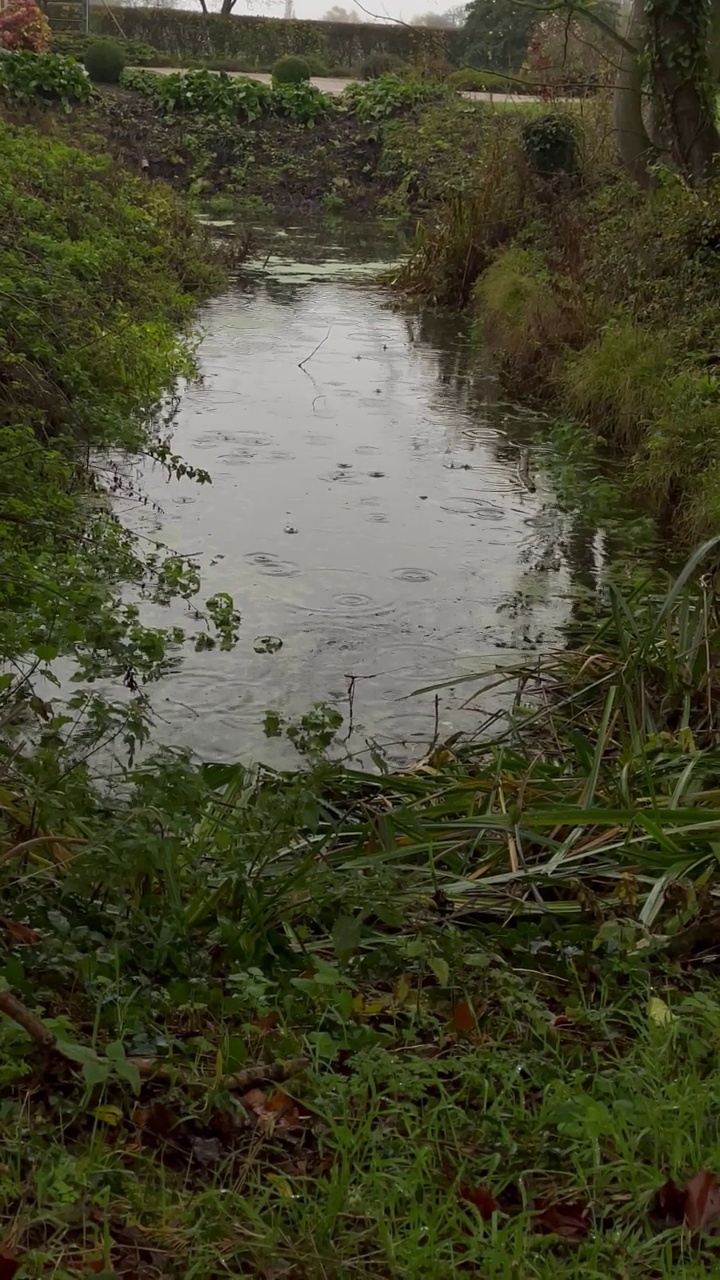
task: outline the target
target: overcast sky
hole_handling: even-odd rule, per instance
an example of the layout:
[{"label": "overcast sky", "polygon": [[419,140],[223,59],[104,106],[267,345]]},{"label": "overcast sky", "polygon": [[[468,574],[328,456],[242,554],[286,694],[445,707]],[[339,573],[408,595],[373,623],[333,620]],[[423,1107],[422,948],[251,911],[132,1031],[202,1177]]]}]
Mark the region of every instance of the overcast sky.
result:
[{"label": "overcast sky", "polygon": [[[453,0],[360,0],[365,9],[380,16],[411,21],[414,16],[431,12],[442,13],[453,6]],[[356,8],[363,21],[372,21],[370,17],[363,14],[354,4],[353,0],[294,0],[294,17],[299,18],[316,19],[321,18],[336,3],[346,9]],[[286,0],[247,0],[246,4],[241,1],[234,10],[238,14],[243,12],[276,17],[283,17]]]}]

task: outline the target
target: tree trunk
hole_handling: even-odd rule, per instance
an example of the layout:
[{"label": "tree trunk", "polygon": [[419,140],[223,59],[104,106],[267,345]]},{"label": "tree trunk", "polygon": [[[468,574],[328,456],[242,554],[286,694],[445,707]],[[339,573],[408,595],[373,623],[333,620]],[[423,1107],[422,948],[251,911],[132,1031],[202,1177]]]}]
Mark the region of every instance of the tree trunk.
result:
[{"label": "tree trunk", "polygon": [[710,10],[707,0],[651,0],[647,7],[648,36],[651,50],[653,89],[669,127],[675,162],[691,184],[697,186],[711,178],[717,169],[720,156],[720,137],[715,121],[714,93],[708,53],[710,34]]},{"label": "tree trunk", "polygon": [[644,74],[641,59],[645,42],[645,0],[634,0],[628,23],[626,41],[635,49],[634,53],[626,46],[622,47],[613,100],[613,120],[616,145],[622,162],[634,182],[644,189],[649,189],[653,183],[649,166],[659,157],[648,135],[643,116],[643,84]]}]

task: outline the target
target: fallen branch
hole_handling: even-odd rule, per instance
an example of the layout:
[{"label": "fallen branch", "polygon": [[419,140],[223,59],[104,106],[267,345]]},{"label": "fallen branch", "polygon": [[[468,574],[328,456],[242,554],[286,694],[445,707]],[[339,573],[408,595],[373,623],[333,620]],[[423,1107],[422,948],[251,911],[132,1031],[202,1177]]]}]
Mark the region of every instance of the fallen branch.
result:
[{"label": "fallen branch", "polygon": [[[309,1060],[301,1057],[275,1063],[260,1063],[237,1072],[221,1076],[209,1083],[228,1091],[242,1091],[264,1082],[281,1083],[300,1073],[310,1065]],[[136,1068],[140,1077],[190,1085],[204,1083],[186,1069],[155,1059],[131,1057],[127,1060]]]},{"label": "fallen branch", "polygon": [[[141,1078],[159,1080],[177,1084],[195,1085],[202,1084],[208,1087],[219,1087],[228,1091],[242,1091],[264,1082],[281,1083],[300,1073],[310,1065],[308,1059],[299,1057],[275,1063],[262,1063],[214,1079],[202,1080],[186,1069],[152,1058],[129,1057],[128,1061],[134,1066]],[[11,992],[0,990],[0,1012],[22,1027],[34,1042],[47,1053],[53,1052],[76,1064],[77,1060],[67,1053],[53,1031],[49,1028]]]},{"label": "fallen branch", "polygon": [[23,1028],[32,1039],[42,1048],[46,1051],[56,1048],[56,1036],[47,1026],[18,999],[11,992],[0,990],[0,1011]]}]

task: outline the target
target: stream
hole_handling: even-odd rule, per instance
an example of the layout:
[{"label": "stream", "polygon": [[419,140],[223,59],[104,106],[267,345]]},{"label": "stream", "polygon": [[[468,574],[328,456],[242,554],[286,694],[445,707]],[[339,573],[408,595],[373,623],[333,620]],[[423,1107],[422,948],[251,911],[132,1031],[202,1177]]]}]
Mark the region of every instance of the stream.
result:
[{"label": "stream", "polygon": [[[188,462],[211,472],[212,486],[167,480],[160,467],[146,467],[143,486],[151,501],[130,518],[137,528],[200,560],[204,596],[229,591],[242,615],[241,640],[233,652],[188,653],[179,671],[150,690],[161,739],[193,749],[206,759],[261,758],[279,765],[298,761],[290,742],[265,739],[262,725],[267,708],[296,718],[317,701],[337,705],[345,717],[346,750],[362,755],[367,740],[379,743],[393,761],[418,757],[435,736],[478,729],[479,711],[464,706],[474,687],[462,678],[550,645],[566,615],[570,578],[558,533],[558,515],[536,446],[530,447],[530,481],[523,461],[539,427],[536,417],[503,399],[499,384],[457,318],[400,313],[377,282],[378,272],[399,256],[398,236],[365,228],[274,231],[253,264],[202,312],[201,383],[185,389],[175,421],[172,448]],[[410,696],[419,687],[440,683],[439,692]]]}]

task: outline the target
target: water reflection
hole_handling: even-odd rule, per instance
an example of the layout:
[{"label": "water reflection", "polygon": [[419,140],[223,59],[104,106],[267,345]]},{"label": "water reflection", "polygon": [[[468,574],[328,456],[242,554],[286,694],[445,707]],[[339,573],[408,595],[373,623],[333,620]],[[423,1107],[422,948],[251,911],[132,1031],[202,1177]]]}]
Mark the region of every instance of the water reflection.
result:
[{"label": "water reflection", "polygon": [[[416,686],[457,677],[546,643],[564,617],[567,580],[563,557],[544,565],[538,559],[555,534],[553,497],[542,484],[531,494],[518,476],[519,453],[537,421],[505,403],[489,370],[479,369],[462,322],[432,315],[408,316],[393,311],[383,290],[367,284],[368,269],[393,256],[397,244],[339,236],[329,249],[318,233],[309,239],[274,241],[260,253],[253,270],[206,309],[200,355],[205,383],[186,392],[179,411],[173,446],[188,462],[210,470],[213,488],[199,489],[185,480],[168,487],[158,469],[144,477],[153,505],[138,519],[176,550],[199,552],[206,592],[230,591],[244,616],[240,645],[232,654],[189,654],[181,671],[154,691],[161,732],[208,757],[290,759],[289,749],[264,741],[261,726],[266,707],[300,715],[315,700],[346,701],[349,681],[355,676],[355,736],[395,742],[400,756],[428,741],[434,730],[434,696],[405,700]],[[461,684],[442,691],[439,732],[475,728],[477,715],[463,709],[469,686]],[[281,649],[255,643],[267,636],[283,639]]]}]

